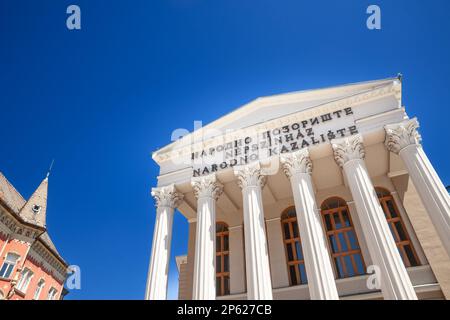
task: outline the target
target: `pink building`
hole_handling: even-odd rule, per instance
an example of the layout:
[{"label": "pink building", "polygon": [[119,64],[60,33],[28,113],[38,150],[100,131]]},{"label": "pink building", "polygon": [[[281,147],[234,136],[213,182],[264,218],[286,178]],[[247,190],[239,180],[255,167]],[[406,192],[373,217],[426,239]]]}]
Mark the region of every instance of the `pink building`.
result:
[{"label": "pink building", "polygon": [[46,224],[47,199],[48,187],[48,175],[42,182],[29,199],[25,200],[0,171],[0,299],[20,300],[24,299],[29,300],[55,300],[62,299],[65,293],[64,284],[67,274],[68,265],[58,252],[47,231]]}]

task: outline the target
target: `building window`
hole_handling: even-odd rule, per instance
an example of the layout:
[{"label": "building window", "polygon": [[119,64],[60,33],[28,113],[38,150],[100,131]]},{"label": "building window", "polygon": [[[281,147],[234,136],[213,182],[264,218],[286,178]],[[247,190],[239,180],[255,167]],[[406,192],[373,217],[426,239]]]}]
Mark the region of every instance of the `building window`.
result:
[{"label": "building window", "polygon": [[281,223],[287,260],[289,278],[291,286],[303,284],[307,284],[307,279],[301,242],[295,208],[291,207],[284,211],[281,217]]},{"label": "building window", "polygon": [[57,291],[54,287],[51,287],[51,288],[48,293],[47,300],[54,300],[56,299]]},{"label": "building window", "polygon": [[342,198],[333,197],[324,201],[321,207],[323,222],[326,229],[326,234],[331,250],[331,254],[335,270],[338,278],[344,278],[365,274],[365,266],[358,240],[356,235],[346,202]]},{"label": "building window", "polygon": [[26,293],[28,287],[31,280],[33,276],[33,272],[29,269],[25,267],[21,274],[21,277],[17,285],[17,289],[22,292],[25,293]]},{"label": "building window", "polygon": [[19,255],[12,253],[8,253],[4,262],[0,270],[0,277],[2,278],[6,278],[8,279],[11,275],[13,271],[18,259],[19,259]]},{"label": "building window", "polygon": [[400,254],[404,263],[406,267],[417,266],[420,264],[416,253],[409,236],[407,232],[403,221],[396,205],[393,197],[388,190],[382,188],[376,187],[375,189],[382,208],[386,217],[388,224],[395,241]]},{"label": "building window", "polygon": [[230,295],[230,281],[229,258],[229,233],[228,226],[224,223],[220,222],[216,224],[216,295],[219,296]]},{"label": "building window", "polygon": [[33,298],[35,300],[39,300],[39,298],[43,288],[44,288],[45,284],[45,283],[44,279],[40,279],[37,285]]}]

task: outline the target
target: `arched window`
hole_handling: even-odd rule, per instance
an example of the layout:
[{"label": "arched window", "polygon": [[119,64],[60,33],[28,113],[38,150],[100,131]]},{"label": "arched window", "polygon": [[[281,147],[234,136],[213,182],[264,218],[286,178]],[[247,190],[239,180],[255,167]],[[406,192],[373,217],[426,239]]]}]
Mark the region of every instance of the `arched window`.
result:
[{"label": "arched window", "polygon": [[375,189],[379,200],[382,207],[388,223],[390,229],[395,241],[400,254],[404,263],[406,267],[415,266],[419,266],[419,260],[413,246],[409,236],[407,232],[403,221],[393,198],[393,197],[388,190],[382,188],[376,187]]},{"label": "arched window", "polygon": [[24,293],[26,293],[27,290],[32,278],[33,278],[34,272],[27,268],[24,268],[21,274],[21,277],[17,284],[16,288],[20,291]]},{"label": "arched window", "polygon": [[340,198],[334,197],[326,200],[322,203],[321,208],[322,215],[328,241],[331,249],[331,253],[338,279],[364,274],[365,272],[365,266],[358,240],[356,235],[346,202]]},{"label": "arched window", "polygon": [[302,248],[295,208],[291,207],[284,211],[281,217],[281,224],[282,228],[287,260],[289,278],[291,287],[292,285],[307,284],[307,279]]},{"label": "arched window", "polygon": [[229,258],[229,233],[228,226],[224,223],[220,222],[216,224],[216,295],[221,296],[230,294],[230,281]]},{"label": "arched window", "polygon": [[56,300],[57,295],[58,291],[53,287],[51,287],[48,293],[47,300]]},{"label": "arched window", "polygon": [[16,265],[17,261],[20,257],[20,256],[14,253],[7,253],[6,257],[1,268],[0,269],[0,277],[8,279],[11,275]]},{"label": "arched window", "polygon": [[35,300],[39,300],[41,292],[45,285],[45,283],[44,279],[41,278],[38,282],[37,286],[34,293],[33,299]]}]

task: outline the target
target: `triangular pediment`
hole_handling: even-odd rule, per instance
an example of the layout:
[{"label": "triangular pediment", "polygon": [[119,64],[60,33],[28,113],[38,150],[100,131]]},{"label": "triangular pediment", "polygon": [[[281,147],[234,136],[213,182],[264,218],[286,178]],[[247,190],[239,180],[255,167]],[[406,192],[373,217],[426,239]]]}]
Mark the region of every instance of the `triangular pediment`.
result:
[{"label": "triangular pediment", "polygon": [[292,114],[304,111],[316,109],[328,104],[353,97],[360,96],[390,85],[395,81],[398,82],[397,78],[386,79],[357,83],[319,89],[300,91],[258,98],[221,117],[207,125],[195,131],[181,139],[170,144],[153,153],[153,158],[158,162],[163,158],[162,155],[180,149],[193,141],[206,140],[230,132],[250,127]]}]

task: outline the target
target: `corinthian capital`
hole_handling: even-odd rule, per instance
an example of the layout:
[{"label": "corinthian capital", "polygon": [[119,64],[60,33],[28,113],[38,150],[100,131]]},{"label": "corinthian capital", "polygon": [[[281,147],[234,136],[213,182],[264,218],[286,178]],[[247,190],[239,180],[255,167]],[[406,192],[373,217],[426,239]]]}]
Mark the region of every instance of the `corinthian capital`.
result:
[{"label": "corinthian capital", "polygon": [[173,184],[168,186],[156,188],[153,188],[151,193],[154,198],[156,203],[156,207],[169,207],[175,209],[181,202],[184,196],[183,194],[178,192]]},{"label": "corinthian capital", "polygon": [[254,187],[258,186],[263,188],[266,182],[266,176],[262,174],[259,164],[255,165],[248,165],[236,168],[234,172],[238,179],[238,184],[241,189],[248,187]]},{"label": "corinthian capital", "polygon": [[282,163],[284,173],[285,173],[288,178],[292,176],[297,173],[305,173],[312,174],[312,162],[309,156],[308,148],[305,148],[298,151],[291,153],[287,154],[283,154],[280,159]]},{"label": "corinthian capital", "polygon": [[215,174],[206,176],[193,178],[191,182],[196,198],[209,197],[217,200],[223,191],[223,186],[217,179]]},{"label": "corinthian capital", "polygon": [[410,145],[417,145],[421,143],[421,137],[416,128],[419,128],[419,124],[416,118],[412,118],[414,119],[407,120],[397,124],[385,125],[386,137],[385,144],[388,150],[397,154],[404,148]]},{"label": "corinthian capital", "polygon": [[336,163],[342,168],[348,161],[358,159],[365,159],[365,153],[362,136],[358,134],[353,136],[343,138],[334,140],[331,142],[333,150]]}]

